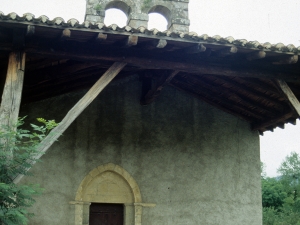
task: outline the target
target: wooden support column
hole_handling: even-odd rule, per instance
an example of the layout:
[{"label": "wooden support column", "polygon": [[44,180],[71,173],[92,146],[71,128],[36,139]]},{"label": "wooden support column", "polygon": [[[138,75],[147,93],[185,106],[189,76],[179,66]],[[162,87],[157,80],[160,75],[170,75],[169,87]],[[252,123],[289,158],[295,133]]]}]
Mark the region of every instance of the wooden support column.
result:
[{"label": "wooden support column", "polygon": [[15,52],[10,53],[6,80],[2,96],[2,99],[0,109],[0,125],[6,127],[10,129],[14,129],[17,122],[20,107],[23,84],[25,65],[25,52],[19,52],[15,51]]},{"label": "wooden support column", "polygon": [[300,105],[299,101],[287,84],[285,81],[278,79],[276,82],[280,88],[282,92],[288,100],[293,109],[297,114],[299,117],[300,115]]},{"label": "wooden support column", "polygon": [[[51,146],[63,133],[81,113],[99,94],[113,79],[126,65],[126,63],[120,62],[115,62],[100,78],[91,88],[77,103],[67,114],[57,127],[52,130],[43,141],[39,144],[37,149],[40,154],[34,158],[38,160]],[[18,183],[22,179],[23,175],[19,175],[14,179],[14,183]],[[34,161],[30,163],[33,165],[36,162]]]}]

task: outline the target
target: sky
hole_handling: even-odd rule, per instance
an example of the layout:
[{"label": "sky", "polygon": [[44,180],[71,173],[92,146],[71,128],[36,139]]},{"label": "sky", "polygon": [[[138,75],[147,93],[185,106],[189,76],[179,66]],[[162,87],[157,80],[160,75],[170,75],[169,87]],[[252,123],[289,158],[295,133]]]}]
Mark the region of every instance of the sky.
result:
[{"label": "sky", "polygon": [[[286,45],[293,44],[297,47],[300,46],[300,0],[190,0],[189,6],[190,30],[195,32],[200,35],[207,34],[210,36],[219,35],[223,37],[233,36],[236,39],[246,39],[249,41],[258,41],[262,43],[269,42],[273,44],[282,43]],[[12,12],[22,15],[28,12],[33,13],[37,18],[41,15],[45,15],[52,19],[56,17],[62,17],[66,21],[71,18],[75,18],[83,23],[84,18],[86,0],[0,0],[0,10],[5,14]],[[265,163],[267,176],[273,177],[278,175],[276,171],[286,156],[292,151],[294,151],[300,154],[300,122],[296,126],[287,125],[285,129],[276,128],[273,132],[266,132],[260,137],[261,147],[261,161]],[[115,10],[111,10],[106,13],[105,25],[109,25],[117,22],[119,26],[125,26],[126,17]],[[151,15],[149,23],[149,28],[157,28],[164,31],[167,22],[160,20],[160,15]]]}]

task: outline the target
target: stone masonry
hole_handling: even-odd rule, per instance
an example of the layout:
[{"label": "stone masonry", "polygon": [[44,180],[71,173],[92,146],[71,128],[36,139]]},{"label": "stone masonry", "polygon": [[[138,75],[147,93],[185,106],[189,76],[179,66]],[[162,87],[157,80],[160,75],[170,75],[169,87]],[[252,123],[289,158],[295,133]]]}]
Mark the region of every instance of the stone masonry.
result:
[{"label": "stone masonry", "polygon": [[104,22],[105,14],[105,10],[109,9],[114,8],[118,9],[122,11],[126,14],[128,18],[127,25],[136,28],[142,26],[147,28],[149,19],[148,14],[151,13],[158,13],[164,16],[168,23],[168,30],[172,31],[185,32],[189,31],[188,6],[189,0],[122,0],[118,1],[108,0],[87,0],[86,9],[86,13],[85,20],[88,21],[97,23],[98,22]]}]

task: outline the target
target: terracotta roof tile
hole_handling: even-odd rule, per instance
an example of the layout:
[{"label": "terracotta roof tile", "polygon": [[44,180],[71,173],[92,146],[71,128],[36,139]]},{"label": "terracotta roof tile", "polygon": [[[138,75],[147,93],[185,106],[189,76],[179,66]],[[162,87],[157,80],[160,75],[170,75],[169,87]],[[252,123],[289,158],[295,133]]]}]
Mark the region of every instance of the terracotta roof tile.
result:
[{"label": "terracotta roof tile", "polygon": [[166,31],[162,32],[156,29],[149,30],[144,27],[134,28],[129,26],[121,27],[115,24],[107,26],[103,23],[95,23],[87,21],[80,24],[78,20],[73,18],[68,20],[67,22],[61,17],[57,17],[52,20],[50,20],[47,16],[43,15],[37,18],[31,13],[25,13],[22,17],[13,12],[6,15],[0,11],[0,22],[2,21],[29,22],[35,25],[54,26],[60,26],[63,28],[67,27],[81,29],[97,29],[105,31],[112,31],[127,32],[139,34],[144,34],[150,36],[170,37],[178,39],[178,41],[183,40],[203,41],[206,42],[220,44],[230,44],[241,47],[255,49],[259,50],[276,51],[289,53],[300,54],[300,46],[296,48],[293,44],[285,45],[281,43],[273,44],[268,42],[264,43],[260,43],[257,41],[249,41],[245,39],[239,39],[235,40],[234,38],[230,36],[225,38],[217,35],[211,37],[206,34],[199,35],[195,32],[191,32],[187,33]]}]

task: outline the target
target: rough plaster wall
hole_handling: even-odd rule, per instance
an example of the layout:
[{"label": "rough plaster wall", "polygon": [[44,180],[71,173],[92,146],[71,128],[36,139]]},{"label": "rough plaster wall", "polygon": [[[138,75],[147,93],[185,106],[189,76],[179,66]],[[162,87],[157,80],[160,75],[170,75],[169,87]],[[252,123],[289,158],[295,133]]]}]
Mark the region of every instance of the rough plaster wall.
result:
[{"label": "rough plaster wall", "polygon": [[[249,125],[245,122],[172,88],[165,88],[157,101],[149,106],[141,106],[139,102],[141,84],[136,77],[126,81],[116,81],[109,85],[100,95],[68,129],[65,133],[42,158],[42,162],[35,165],[31,172],[35,173],[34,177],[26,178],[22,182],[40,183],[46,190],[44,194],[38,198],[33,210],[37,215],[30,224],[41,224],[45,225],[62,224],[74,224],[74,208],[68,204],[75,199],[75,194],[80,183],[91,170],[100,165],[110,162],[121,166],[130,173],[139,185],[144,203],[157,203],[155,208],[143,208],[142,225],[261,225],[261,206],[259,140],[257,132],[250,131]],[[37,117],[54,118],[59,121],[85,92],[62,96],[23,107],[21,115],[29,115],[29,120]]]}]

